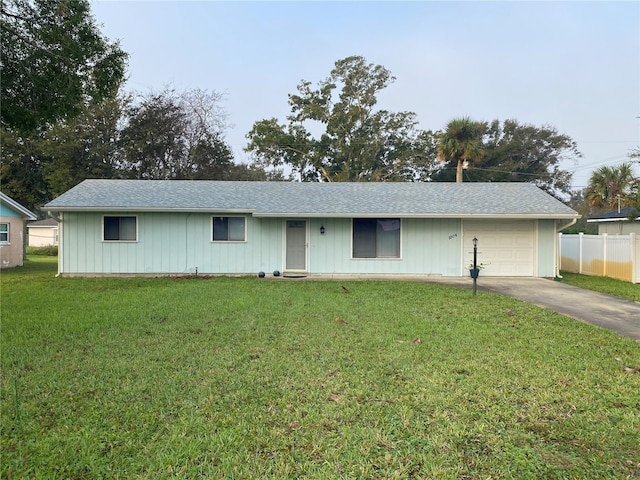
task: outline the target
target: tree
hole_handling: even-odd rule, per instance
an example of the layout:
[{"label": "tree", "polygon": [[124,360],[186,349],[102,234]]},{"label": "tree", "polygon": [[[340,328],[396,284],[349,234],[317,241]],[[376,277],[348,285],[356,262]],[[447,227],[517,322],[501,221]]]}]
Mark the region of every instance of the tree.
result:
[{"label": "tree", "polygon": [[[532,182],[549,193],[559,197],[570,194],[571,173],[560,168],[561,161],[581,157],[576,144],[569,136],[558,133],[556,128],[549,126],[539,127],[527,124],[520,124],[517,120],[494,121],[489,124],[483,124],[482,141],[483,155],[471,169],[465,171],[466,180],[474,182]],[[433,181],[453,181],[456,163],[451,160],[433,174]]]},{"label": "tree", "polygon": [[638,181],[633,174],[632,164],[629,162],[625,162],[620,165],[612,167],[607,166],[603,166],[594,171],[589,180],[588,185],[585,191],[585,200],[590,207],[615,210],[619,206],[624,207],[632,204],[632,195],[637,191],[638,185]]},{"label": "tree", "polygon": [[98,102],[115,94],[124,77],[127,56],[116,43],[109,42],[100,32],[90,12],[90,3],[86,0],[0,0],[0,29],[3,38],[0,49],[2,61],[2,80],[0,87],[2,102],[0,109],[2,126],[9,131],[15,129],[25,132],[41,129],[61,118],[76,116],[87,102]]},{"label": "tree", "polygon": [[437,154],[439,159],[444,162],[452,162],[456,164],[456,183],[462,182],[462,170],[465,163],[474,164],[478,162],[483,157],[482,136],[486,126],[480,122],[475,122],[466,117],[451,120],[448,124],[444,133],[440,135],[438,141]]},{"label": "tree", "polygon": [[58,122],[69,122],[85,109],[115,95],[124,77],[127,56],[119,47],[102,36],[90,14],[89,2],[85,0],[0,0],[0,53],[2,78],[0,84],[0,132],[2,139],[0,188],[22,204],[32,209],[51,199],[47,177],[51,172],[50,163],[52,159],[46,136],[51,127]]},{"label": "tree", "polygon": [[21,204],[33,211],[39,206],[51,199],[48,192],[48,186],[44,174],[44,166],[49,160],[42,150],[43,139],[41,135],[33,135],[23,136],[16,132],[0,128],[0,133],[2,140],[2,161],[0,165],[0,183],[2,192],[8,195]]},{"label": "tree", "polygon": [[[287,116],[287,123],[282,124],[275,118],[258,121],[247,135],[249,142],[245,151],[252,152],[262,166],[277,166],[287,165],[304,181],[378,181],[411,180],[424,176],[432,159],[424,152],[429,148],[430,134],[418,130],[415,114],[411,112],[392,113],[385,110],[375,110],[377,94],[395,80],[390,71],[379,65],[367,64],[363,57],[352,56],[338,61],[329,76],[314,89],[311,82],[303,80],[297,87],[298,93],[288,95],[291,114]],[[315,138],[311,132],[319,132]]]},{"label": "tree", "polygon": [[119,160],[118,144],[119,128],[123,110],[130,101],[129,96],[115,96],[84,107],[81,113],[76,117],[58,122],[44,136],[42,151],[48,155],[49,160],[42,169],[48,186],[48,193],[53,197],[61,194],[87,178],[114,178],[118,176]]},{"label": "tree", "polygon": [[119,143],[123,153],[123,164],[121,168],[128,172],[127,176],[138,179],[168,179],[181,178],[188,151],[186,133],[188,119],[186,113],[179,103],[174,91],[166,91],[159,94],[152,94],[143,99],[141,103],[130,107],[127,112],[128,121],[126,127],[122,130]]},{"label": "tree", "polygon": [[167,89],[162,92],[149,94],[139,102],[126,110],[127,125],[122,129],[119,140],[121,163],[118,168],[122,177],[141,179],[207,179],[211,180],[268,179],[266,172],[258,167],[239,166],[234,163],[232,151],[224,141],[222,133],[226,126],[227,115],[220,105],[223,96],[216,92],[208,92],[196,89],[178,93],[172,89]]}]

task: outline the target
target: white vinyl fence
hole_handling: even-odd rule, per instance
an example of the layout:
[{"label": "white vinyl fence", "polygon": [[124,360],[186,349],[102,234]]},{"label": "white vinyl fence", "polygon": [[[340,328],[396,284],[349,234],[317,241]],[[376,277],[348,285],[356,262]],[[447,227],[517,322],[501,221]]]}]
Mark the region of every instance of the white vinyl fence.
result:
[{"label": "white vinyl fence", "polygon": [[583,234],[567,235],[560,233],[559,249],[560,269],[565,271],[596,276],[606,276],[634,283],[640,283],[640,237],[635,234],[625,235],[587,235]]}]

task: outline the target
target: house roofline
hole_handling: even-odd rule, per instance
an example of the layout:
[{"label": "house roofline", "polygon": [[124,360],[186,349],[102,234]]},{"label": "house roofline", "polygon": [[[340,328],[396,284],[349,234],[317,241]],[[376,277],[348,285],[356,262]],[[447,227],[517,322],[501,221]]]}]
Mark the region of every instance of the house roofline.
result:
[{"label": "house roofline", "polygon": [[2,202],[7,204],[17,211],[22,214],[22,216],[28,220],[36,220],[37,216],[32,212],[5,194],[0,191],[0,198]]},{"label": "house roofline", "polygon": [[110,207],[50,207],[47,213],[64,212],[94,212],[109,213],[116,212],[139,213],[225,213],[246,213],[251,214],[255,212],[250,209],[223,209],[201,208],[168,208],[146,207],[131,207],[114,206]]},{"label": "house roofline", "polygon": [[600,218],[601,219],[595,218],[587,219],[587,223],[595,223],[616,222],[623,222],[640,221],[640,217],[634,218],[636,219],[630,220],[629,218],[623,217],[617,217],[613,218],[608,218],[604,219]]},{"label": "house roofline", "polygon": [[273,218],[279,217],[296,218],[387,218],[393,217],[398,218],[434,218],[457,219],[473,219],[477,218],[494,219],[551,219],[555,220],[570,219],[579,219],[581,215],[547,214],[500,214],[496,213],[488,214],[460,214],[452,213],[448,214],[428,213],[415,214],[382,212],[374,213],[360,213],[356,212],[335,214],[327,213],[302,213],[281,212],[277,213],[255,213],[252,215],[256,217]]},{"label": "house roofline", "polygon": [[49,209],[48,212],[85,212],[108,213],[118,212],[135,213],[160,213],[164,212],[187,213],[212,213],[249,214],[258,218],[382,218],[433,218],[456,219],[473,219],[477,218],[496,219],[541,219],[560,220],[579,219],[581,215],[557,214],[538,214],[534,213],[528,214],[510,213],[504,214],[494,213],[488,214],[466,213],[411,213],[389,212],[353,212],[343,213],[321,212],[259,212],[249,209],[223,209],[201,208],[160,208],[120,207],[115,206],[111,207],[58,207]]}]

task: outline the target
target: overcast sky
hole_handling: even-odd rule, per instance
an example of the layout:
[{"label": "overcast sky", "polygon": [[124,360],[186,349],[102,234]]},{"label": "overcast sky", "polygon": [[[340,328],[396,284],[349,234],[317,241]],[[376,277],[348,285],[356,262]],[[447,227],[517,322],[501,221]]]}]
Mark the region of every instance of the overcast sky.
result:
[{"label": "overcast sky", "polygon": [[315,83],[327,77],[336,60],[357,54],[392,71],[397,80],[379,95],[379,107],[392,111],[415,111],[422,129],[440,130],[454,117],[468,116],[475,120],[512,119],[538,126],[551,125],[576,140],[583,158],[565,161],[562,168],[574,172],[573,187],[583,188],[595,167],[621,164],[631,148],[640,145],[640,47],[640,2],[452,2],[337,2],[328,2],[110,1],[93,1],[92,10],[106,37],[120,40],[122,48],[130,54],[127,89],[143,92],[158,91],[169,84],[179,90],[195,88],[226,93],[225,107],[234,126],[226,134],[226,142],[232,147],[236,161],[249,162],[245,136],[255,121],[276,116],[283,122],[289,111],[286,94],[293,93],[302,78]]}]

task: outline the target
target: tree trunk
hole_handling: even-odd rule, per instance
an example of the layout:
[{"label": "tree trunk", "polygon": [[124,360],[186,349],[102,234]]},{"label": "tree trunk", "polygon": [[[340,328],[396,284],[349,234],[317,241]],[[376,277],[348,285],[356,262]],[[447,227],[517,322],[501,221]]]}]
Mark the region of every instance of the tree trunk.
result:
[{"label": "tree trunk", "polygon": [[462,178],[462,174],[463,162],[464,161],[460,160],[457,162],[456,179],[456,183],[462,183],[463,179]]}]

